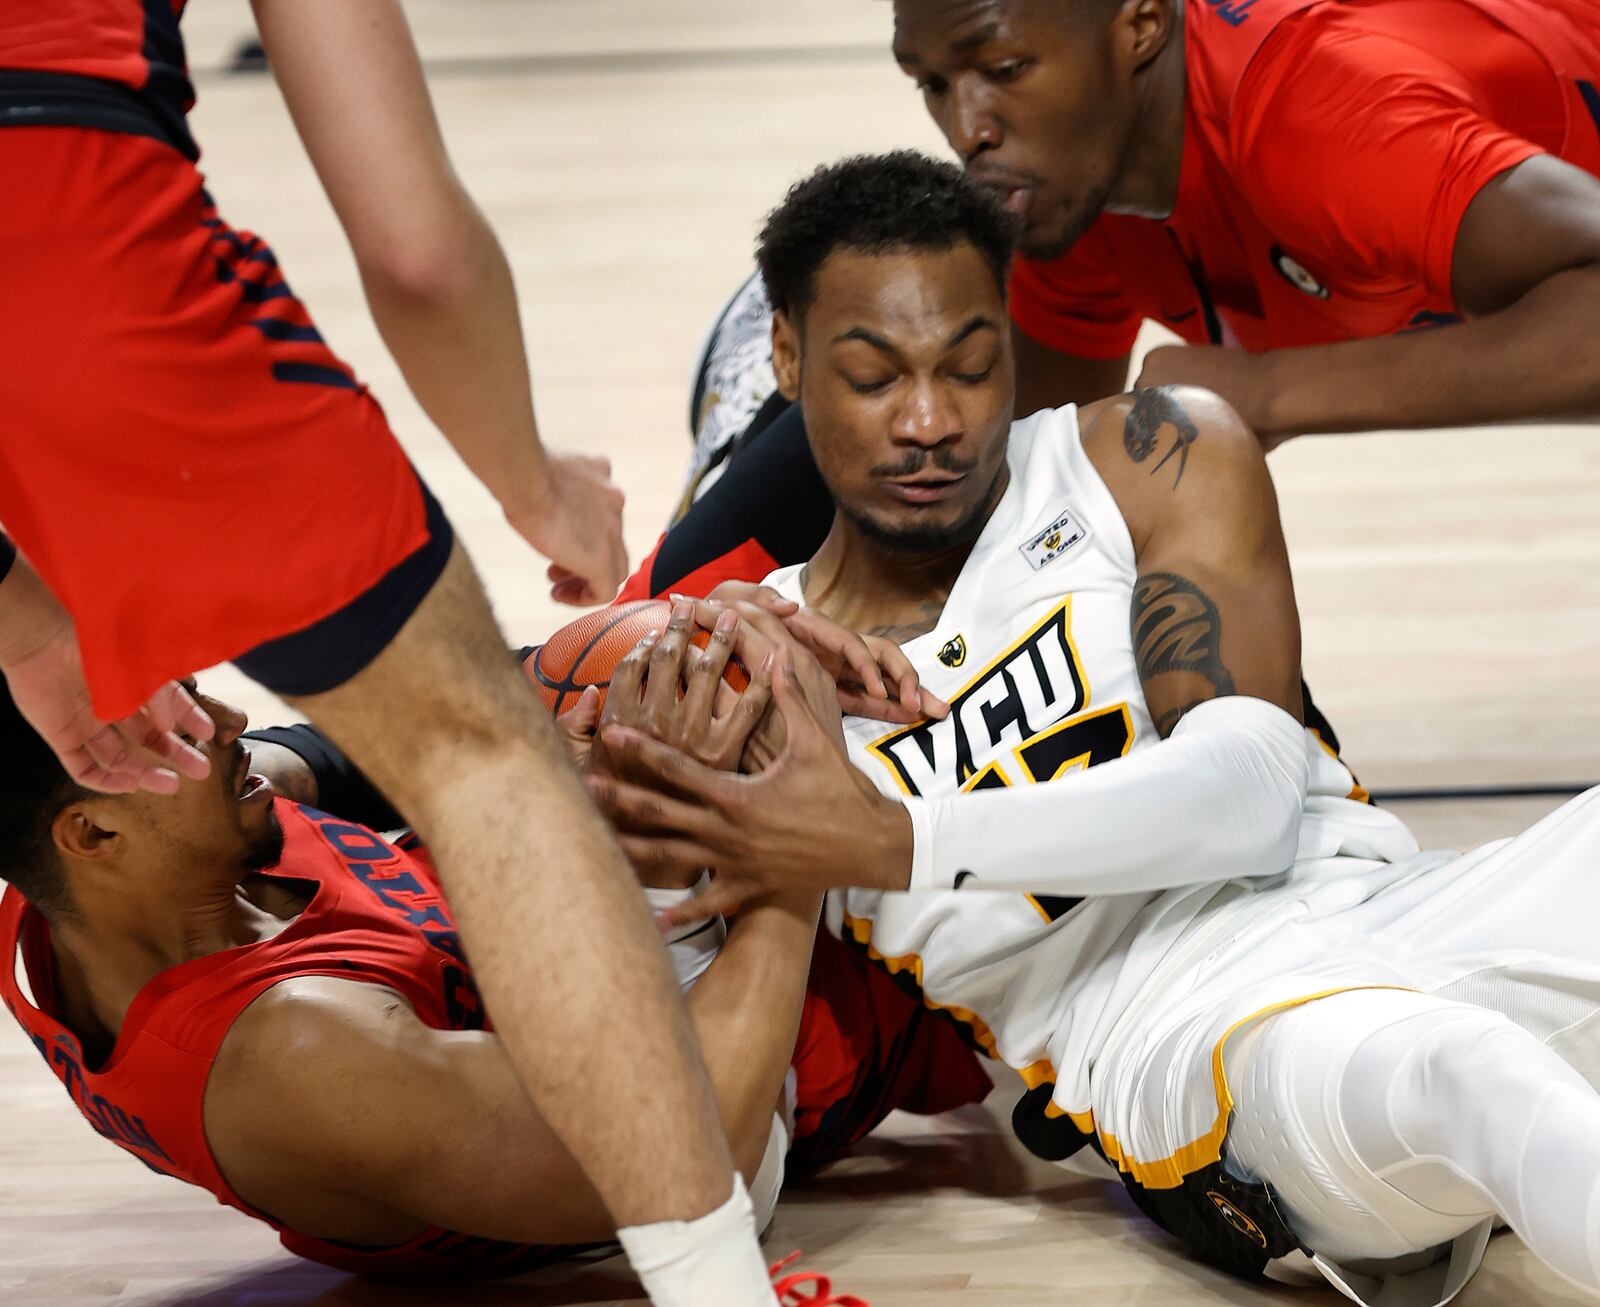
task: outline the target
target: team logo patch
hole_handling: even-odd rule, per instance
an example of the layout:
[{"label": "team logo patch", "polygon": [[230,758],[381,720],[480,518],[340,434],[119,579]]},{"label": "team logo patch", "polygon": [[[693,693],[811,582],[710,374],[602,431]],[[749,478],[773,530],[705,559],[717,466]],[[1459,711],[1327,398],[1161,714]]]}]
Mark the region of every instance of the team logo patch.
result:
[{"label": "team logo patch", "polygon": [[1276,269],[1282,277],[1297,289],[1308,295],[1321,300],[1329,299],[1330,292],[1312,273],[1278,246],[1274,245],[1270,250],[1270,256]]},{"label": "team logo patch", "polygon": [[959,634],[945,643],[939,651],[937,657],[942,664],[949,668],[957,668],[965,662],[968,650],[964,637]]},{"label": "team logo patch", "polygon": [[1217,1208],[1229,1225],[1263,1249],[1268,1248],[1268,1241],[1265,1235],[1255,1223],[1226,1198],[1214,1190],[1206,1190],[1206,1198]]},{"label": "team logo patch", "polygon": [[1037,571],[1060,557],[1087,537],[1088,530],[1079,523],[1070,511],[1063,511],[1060,515],[1018,547],[1032,569]]}]

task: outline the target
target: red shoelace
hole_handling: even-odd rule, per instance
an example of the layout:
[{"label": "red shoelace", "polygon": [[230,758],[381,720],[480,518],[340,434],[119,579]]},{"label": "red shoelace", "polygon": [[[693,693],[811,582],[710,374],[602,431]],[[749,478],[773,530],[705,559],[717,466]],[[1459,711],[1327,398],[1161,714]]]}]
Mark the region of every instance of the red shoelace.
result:
[{"label": "red shoelace", "polygon": [[[813,1272],[794,1272],[780,1279],[776,1278],[783,1269],[800,1257],[801,1253],[796,1251],[772,1266],[769,1273],[774,1277],[774,1290],[782,1307],[871,1307],[865,1300],[849,1294],[834,1295],[829,1277]],[[802,1294],[802,1287],[809,1291]]]}]

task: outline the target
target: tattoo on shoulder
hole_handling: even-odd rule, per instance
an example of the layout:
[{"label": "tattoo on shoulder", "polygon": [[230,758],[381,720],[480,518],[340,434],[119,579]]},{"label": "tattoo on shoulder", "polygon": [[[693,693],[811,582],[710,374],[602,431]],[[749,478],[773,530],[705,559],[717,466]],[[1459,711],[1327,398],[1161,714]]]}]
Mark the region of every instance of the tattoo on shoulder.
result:
[{"label": "tattoo on shoulder", "polygon": [[1133,390],[1134,403],[1124,422],[1124,446],[1131,460],[1141,464],[1154,452],[1163,427],[1171,426],[1175,437],[1173,444],[1150,471],[1152,476],[1176,456],[1178,460],[1173,485],[1175,489],[1185,470],[1189,448],[1199,436],[1197,427],[1168,387]]},{"label": "tattoo on shoulder", "polygon": [[1158,572],[1141,575],[1135,585],[1131,615],[1132,638],[1139,674],[1146,683],[1165,676],[1182,676],[1188,684],[1182,705],[1162,714],[1156,725],[1163,738],[1188,709],[1205,700],[1235,693],[1234,683],[1221,657],[1221,618],[1213,601],[1194,583],[1175,573]]}]

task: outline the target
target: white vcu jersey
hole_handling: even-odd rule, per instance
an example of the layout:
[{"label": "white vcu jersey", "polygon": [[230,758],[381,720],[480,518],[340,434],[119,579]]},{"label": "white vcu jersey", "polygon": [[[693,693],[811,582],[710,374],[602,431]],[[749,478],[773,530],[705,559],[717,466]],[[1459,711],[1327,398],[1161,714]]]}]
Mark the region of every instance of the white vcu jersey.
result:
[{"label": "white vcu jersey", "polygon": [[[1211,1037],[1213,1020],[1185,1021],[1225,971],[1234,990],[1255,968],[1234,973],[1242,932],[1269,937],[1297,900],[1263,895],[1247,882],[1076,900],[968,890],[888,894],[857,890],[830,896],[829,926],[864,945],[891,970],[912,973],[927,1000],[967,1023],[980,1047],[1017,1070],[1033,1093],[1017,1124],[1034,1151],[1062,1157],[1093,1135],[1108,1159],[1145,1186],[1176,1187],[1187,1173],[1218,1159],[1225,1121],[1208,1054],[1195,1059],[1190,1041]],[[887,794],[938,797],[983,787],[1073,783],[1074,774],[1160,743],[1143,695],[1129,628],[1137,561],[1122,513],[1082,446],[1075,407],[1038,413],[1011,428],[1009,486],[973,549],[934,630],[903,646],[926,686],[953,705],[948,719],[899,728],[853,717],[844,723],[852,760]],[[1366,868],[1417,849],[1400,822],[1348,796],[1359,792],[1348,770],[1307,731],[1313,790],[1300,840],[1302,857],[1330,858]],[[790,598],[801,599],[797,567],[768,578]],[[1177,1038],[1154,1062],[1145,1054],[1163,1034]],[[1061,832],[1061,858],[1071,860],[1072,832]],[[1150,821],[1162,821],[1159,794],[1150,796]]]},{"label": "white vcu jersey", "polygon": [[[1521,836],[1464,854],[1421,852],[1400,820],[1363,802],[1348,770],[1307,731],[1310,783],[1293,864],[1277,875],[1075,900],[966,888],[890,894],[856,890],[830,895],[828,923],[969,1028],[977,1045],[1016,1070],[1029,1088],[1013,1119],[1019,1136],[1037,1154],[1061,1160],[1089,1139],[1120,1172],[1140,1206],[1212,1263],[1251,1275],[1300,1244],[1267,1188],[1235,1180],[1222,1160],[1233,1107],[1223,1056],[1230,1036],[1258,1019],[1349,989],[1408,989],[1503,1013],[1600,1088],[1600,788],[1567,805]],[[1009,486],[974,548],[933,631],[903,646],[925,684],[953,705],[948,720],[897,728],[858,718],[844,723],[852,761],[887,794],[940,799],[985,786],[1070,785],[1081,772],[1160,745],[1142,693],[1130,631],[1136,564],[1124,518],[1082,447],[1075,409],[1040,413],[1011,429]],[[1383,1302],[1443,1303],[1476,1267],[1483,1230],[1462,1234],[1445,1283],[1389,1284]],[[801,599],[797,568],[770,578],[789,598]],[[1327,1200],[1353,1230],[1356,1198],[1334,1195]],[[1332,1179],[1308,1164],[1301,1189],[1318,1194]],[[1000,822],[992,833],[996,864],[1004,864],[1009,831]],[[1058,856],[1070,870],[1074,832],[1061,830]],[[1150,794],[1150,829],[1163,820],[1162,795]],[[1352,1298],[1363,1296],[1319,1262]]]}]

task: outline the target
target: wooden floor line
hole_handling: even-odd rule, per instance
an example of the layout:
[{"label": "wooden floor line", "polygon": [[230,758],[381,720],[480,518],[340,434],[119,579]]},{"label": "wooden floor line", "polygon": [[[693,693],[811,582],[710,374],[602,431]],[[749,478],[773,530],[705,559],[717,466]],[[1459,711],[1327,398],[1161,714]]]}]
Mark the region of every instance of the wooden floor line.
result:
[{"label": "wooden floor line", "polygon": [[[430,80],[540,75],[583,75],[691,71],[707,69],[773,67],[788,68],[888,60],[889,52],[881,42],[798,46],[749,46],[720,48],[650,49],[542,54],[477,55],[429,58],[423,62]],[[191,80],[197,85],[213,84],[241,76],[254,76],[265,70],[265,65],[245,68],[217,67],[191,69]]]},{"label": "wooden floor line", "polygon": [[1551,781],[1541,782],[1436,787],[1400,788],[1372,791],[1374,802],[1468,800],[1481,799],[1566,798],[1574,797],[1600,785],[1600,781]]}]

